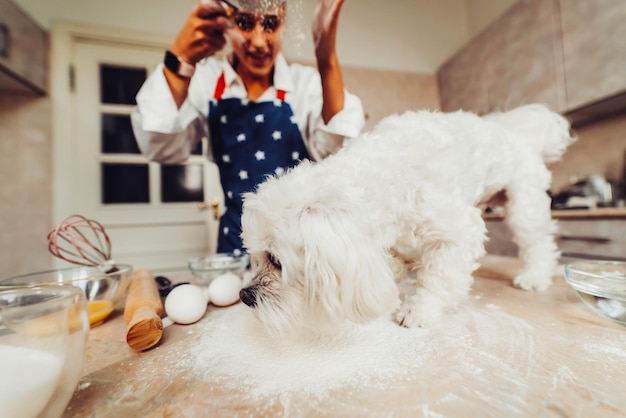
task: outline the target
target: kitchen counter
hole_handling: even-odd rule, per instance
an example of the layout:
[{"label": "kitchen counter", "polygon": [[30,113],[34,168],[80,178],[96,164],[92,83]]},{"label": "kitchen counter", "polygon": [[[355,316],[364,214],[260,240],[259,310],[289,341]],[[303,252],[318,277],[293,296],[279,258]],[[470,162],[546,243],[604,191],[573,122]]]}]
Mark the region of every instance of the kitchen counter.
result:
[{"label": "kitchen counter", "polygon": [[[554,210],[551,212],[554,219],[626,219],[626,207],[607,207],[605,208],[581,209],[559,210]],[[495,212],[482,214],[484,219],[495,220],[499,220],[503,219],[503,215],[497,211]]]},{"label": "kitchen counter", "polygon": [[[225,308],[210,307],[203,319],[195,325],[170,325],[158,347],[138,354],[127,346],[124,338],[126,326],[121,313],[90,331],[85,373],[63,417],[235,417],[239,416],[334,417],[575,417],[626,417],[626,366],[626,328],[605,320],[587,308],[560,276],[555,277],[555,286],[544,292],[526,292],[513,287],[511,281],[519,267],[518,259],[487,255],[478,271],[470,298],[457,311],[446,316],[441,326],[428,330],[408,330],[385,323],[360,346],[340,348],[356,355],[337,358],[332,344],[324,346],[321,354],[309,349],[300,358],[286,351],[279,354],[280,361],[271,364],[271,350],[282,345],[276,338],[266,345],[256,344],[250,336],[244,346],[229,345],[237,333],[245,332],[240,319],[249,315],[249,309],[241,304]],[[367,362],[361,351],[380,362],[378,370]],[[181,281],[190,279],[189,273],[181,272],[168,277]],[[329,368],[328,377],[319,372]],[[300,367],[290,374],[290,367]],[[336,379],[343,373],[347,379]]]}]

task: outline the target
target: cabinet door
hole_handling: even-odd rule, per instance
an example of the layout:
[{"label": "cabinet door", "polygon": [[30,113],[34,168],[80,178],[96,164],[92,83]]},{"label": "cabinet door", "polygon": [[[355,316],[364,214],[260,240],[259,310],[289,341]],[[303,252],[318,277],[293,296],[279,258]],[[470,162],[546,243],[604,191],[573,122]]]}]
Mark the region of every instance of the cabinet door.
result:
[{"label": "cabinet door", "polygon": [[484,36],[479,36],[441,67],[437,73],[440,93],[442,111],[455,111],[460,109],[483,114],[488,111],[488,101],[485,81],[486,67],[486,60],[489,53],[488,49],[489,45]]},{"label": "cabinet door", "polygon": [[558,0],[524,0],[519,2],[495,24],[486,31],[486,37],[491,44],[492,53],[488,60],[487,92],[488,90],[489,111],[507,110],[523,104],[538,102],[546,104],[554,111],[564,111],[566,107],[561,45]]},{"label": "cabinet door", "polygon": [[566,110],[565,86],[558,0],[520,0],[508,12],[440,68],[438,72],[442,110],[449,111],[460,109],[471,110],[481,114],[493,111],[503,111],[525,104],[538,102],[546,104],[552,109],[560,112]]},{"label": "cabinet door", "polygon": [[565,69],[567,101],[568,109],[574,109],[614,95],[626,91],[626,49],[625,45],[626,33],[626,2],[622,0],[560,0],[563,37],[564,65]]},{"label": "cabinet door", "polygon": [[598,259],[626,260],[626,219],[599,219],[595,220],[560,220],[558,224],[558,230],[557,239],[559,247],[563,254],[563,257],[575,258]]}]

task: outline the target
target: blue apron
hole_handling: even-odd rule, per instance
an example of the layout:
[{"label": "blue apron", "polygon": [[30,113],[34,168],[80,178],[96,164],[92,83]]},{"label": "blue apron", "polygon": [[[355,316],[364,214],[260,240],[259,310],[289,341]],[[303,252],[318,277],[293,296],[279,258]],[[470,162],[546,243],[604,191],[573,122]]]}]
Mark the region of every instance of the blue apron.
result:
[{"label": "blue apron", "polygon": [[276,100],[272,102],[256,102],[238,98],[221,99],[226,85],[223,72],[217,82],[213,98],[209,103],[208,123],[214,160],[219,170],[221,184],[225,199],[225,211],[220,219],[217,252],[245,252],[240,236],[241,230],[242,194],[252,191],[270,175],[279,174],[296,165],[303,159],[308,159],[309,155],[290,106],[284,101],[285,91],[277,90]]}]

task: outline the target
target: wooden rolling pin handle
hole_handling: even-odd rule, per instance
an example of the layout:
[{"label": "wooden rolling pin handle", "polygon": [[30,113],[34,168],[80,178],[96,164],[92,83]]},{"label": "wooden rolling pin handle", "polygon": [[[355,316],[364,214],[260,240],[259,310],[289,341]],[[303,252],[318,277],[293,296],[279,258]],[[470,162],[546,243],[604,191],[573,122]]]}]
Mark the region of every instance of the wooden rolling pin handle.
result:
[{"label": "wooden rolling pin handle", "polygon": [[130,284],[125,307],[124,314],[125,319],[128,324],[126,335],[126,339],[129,346],[135,350],[142,351],[152,347],[160,341],[163,333],[163,327],[161,317],[163,313],[163,307],[154,277],[148,270],[137,270],[134,273]]},{"label": "wooden rolling pin handle", "polygon": [[160,341],[163,333],[163,325],[161,319],[150,306],[145,306],[136,310],[127,328],[126,339],[129,346],[137,351],[142,351],[152,347]]}]

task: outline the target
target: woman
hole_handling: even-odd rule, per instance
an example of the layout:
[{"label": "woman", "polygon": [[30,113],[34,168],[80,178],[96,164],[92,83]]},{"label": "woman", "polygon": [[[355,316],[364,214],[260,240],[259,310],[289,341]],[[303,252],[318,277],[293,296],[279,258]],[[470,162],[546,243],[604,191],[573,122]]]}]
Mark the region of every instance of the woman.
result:
[{"label": "woman", "polygon": [[[278,175],[305,158],[319,160],[337,151],[345,139],[357,136],[365,123],[360,99],[345,90],[335,47],[338,19],[343,0],[318,0],[313,19],[313,32],[317,69],[295,64],[288,65],[280,51],[285,31],[286,5],[284,0],[242,0],[237,10],[221,2],[207,0],[194,8],[161,65],[153,72],[137,95],[137,107],[133,113],[133,125],[139,146],[150,159],[166,163],[185,162],[198,139],[208,136],[212,160],[218,165],[226,210],[221,219],[217,252],[244,252],[239,234],[241,229],[242,194],[252,190],[269,175]],[[232,47],[225,60],[213,56],[227,44],[227,37]]]}]

